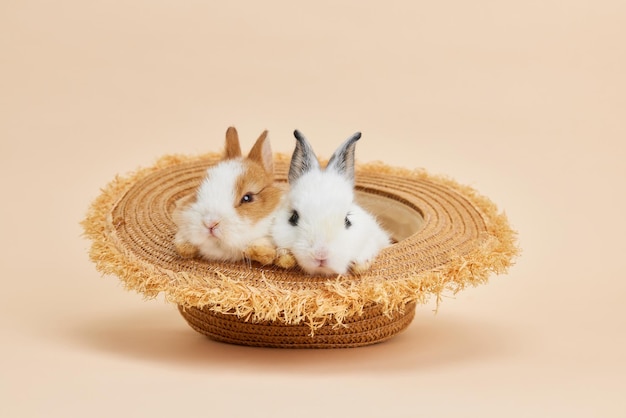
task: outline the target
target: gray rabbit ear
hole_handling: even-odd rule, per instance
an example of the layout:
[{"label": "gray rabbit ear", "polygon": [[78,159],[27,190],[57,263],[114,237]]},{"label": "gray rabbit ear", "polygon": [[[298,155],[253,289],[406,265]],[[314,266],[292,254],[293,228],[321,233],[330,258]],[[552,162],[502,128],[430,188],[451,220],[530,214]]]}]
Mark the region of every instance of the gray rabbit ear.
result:
[{"label": "gray rabbit ear", "polygon": [[355,149],[356,143],[361,137],[361,133],[357,132],[349,138],[337,149],[328,162],[327,169],[333,170],[345,176],[349,181],[354,182]]},{"label": "gray rabbit ear", "polygon": [[318,169],[320,168],[318,160],[311,146],[304,136],[297,130],[295,130],[294,135],[297,141],[294,151],[292,155],[288,177],[289,183],[293,183],[302,175],[314,169]]}]

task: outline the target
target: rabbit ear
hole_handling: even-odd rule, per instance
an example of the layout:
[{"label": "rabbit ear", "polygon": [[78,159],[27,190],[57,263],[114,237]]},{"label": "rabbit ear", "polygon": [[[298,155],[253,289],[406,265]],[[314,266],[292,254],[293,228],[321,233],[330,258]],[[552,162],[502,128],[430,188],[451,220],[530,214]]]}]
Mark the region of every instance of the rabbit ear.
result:
[{"label": "rabbit ear", "polygon": [[268,131],[266,130],[261,133],[248,155],[248,158],[260,164],[265,170],[269,175],[273,174],[273,157],[270,142],[267,138]]},{"label": "rabbit ear", "polygon": [[319,169],[319,163],[315,154],[311,146],[303,135],[298,130],[294,130],[294,135],[297,141],[296,146],[292,155],[288,177],[289,183],[293,183],[302,175],[314,169]]},{"label": "rabbit ear", "polygon": [[328,162],[327,169],[333,170],[345,176],[349,181],[354,182],[354,174],[355,152],[356,142],[361,138],[361,133],[357,132],[348,139],[337,149]]},{"label": "rabbit ear", "polygon": [[226,132],[225,151],[225,159],[232,159],[240,157],[242,156],[238,135],[237,130],[233,127],[229,127]]}]

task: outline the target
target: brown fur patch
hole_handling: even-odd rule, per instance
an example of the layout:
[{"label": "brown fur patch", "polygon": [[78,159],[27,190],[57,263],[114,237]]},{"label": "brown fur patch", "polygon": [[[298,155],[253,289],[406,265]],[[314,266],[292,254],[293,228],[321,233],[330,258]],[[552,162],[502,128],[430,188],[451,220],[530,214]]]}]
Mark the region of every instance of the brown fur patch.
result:
[{"label": "brown fur patch", "polygon": [[[256,222],[270,214],[277,206],[280,200],[282,192],[280,188],[273,183],[273,177],[262,168],[258,163],[247,160],[245,166],[243,175],[238,179],[235,189],[235,200],[234,205],[236,210],[240,216]],[[253,201],[248,203],[241,203],[242,197],[249,193],[253,194]]]}]

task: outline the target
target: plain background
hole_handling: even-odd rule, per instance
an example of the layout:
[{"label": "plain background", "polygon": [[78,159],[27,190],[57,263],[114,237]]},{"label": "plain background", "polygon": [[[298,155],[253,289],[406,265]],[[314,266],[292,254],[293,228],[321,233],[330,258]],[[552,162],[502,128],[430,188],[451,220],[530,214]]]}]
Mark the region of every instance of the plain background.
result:
[{"label": "plain background", "polygon": [[[4,417],[197,416],[301,417],[519,416],[626,417],[626,368],[624,244],[625,229],[626,3],[622,1],[394,1],[238,2],[130,0],[44,2],[8,0],[0,3],[0,224],[2,287],[0,293],[0,415]],[[420,307],[409,329],[383,344],[352,350],[298,351],[247,348],[216,343],[192,331],[170,304],[124,291],[116,277],[101,277],[87,257],[88,246],[79,224],[90,203],[113,177],[153,163],[162,154],[197,154],[220,149],[228,125],[237,125],[246,149],[263,129],[269,129],[275,152],[291,153],[294,127],[304,131],[320,155],[328,157],[338,143],[359,129],[364,134],[356,149],[359,161],[381,160],[393,166],[420,167],[475,187],[505,211],[518,234],[523,253],[507,276],[493,276],[489,284],[445,298],[436,315],[433,302]]]}]

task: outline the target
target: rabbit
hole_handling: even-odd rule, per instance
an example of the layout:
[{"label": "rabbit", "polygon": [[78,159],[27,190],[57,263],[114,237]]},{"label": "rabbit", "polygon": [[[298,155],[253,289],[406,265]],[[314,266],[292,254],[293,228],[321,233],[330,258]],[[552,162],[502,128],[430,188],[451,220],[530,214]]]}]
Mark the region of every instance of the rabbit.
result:
[{"label": "rabbit", "polygon": [[288,176],[290,190],[286,192],[277,211],[271,231],[272,237],[279,251],[288,251],[306,273],[313,275],[343,275],[349,272],[359,274],[367,270],[378,253],[391,243],[388,233],[382,229],[374,217],[354,202],[354,161],[356,141],[360,139],[362,133],[358,132],[347,140],[335,151],[323,171],[312,148],[304,136],[297,130],[293,133],[297,141],[291,160]]},{"label": "rabbit", "polygon": [[172,215],[173,220],[177,227],[174,239],[174,244],[177,251],[182,257],[193,257],[198,255],[208,260],[221,261],[238,261],[246,258],[255,260],[265,264],[271,263],[276,256],[274,247],[269,235],[274,213],[279,204],[283,191],[274,181],[273,170],[273,156],[266,130],[259,137],[246,158],[242,157],[238,134],[234,127],[229,127],[226,133],[224,159],[207,169],[205,177],[194,194],[180,200]]}]

